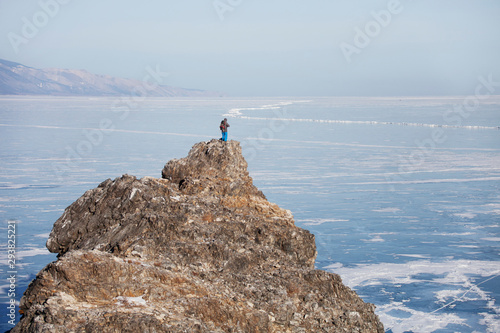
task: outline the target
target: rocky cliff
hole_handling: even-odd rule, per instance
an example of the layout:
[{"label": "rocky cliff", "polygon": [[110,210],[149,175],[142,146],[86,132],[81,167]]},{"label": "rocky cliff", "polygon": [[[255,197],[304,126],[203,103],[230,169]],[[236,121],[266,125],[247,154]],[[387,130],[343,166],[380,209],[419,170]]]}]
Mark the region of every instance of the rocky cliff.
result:
[{"label": "rocky cliff", "polygon": [[12,332],[320,332],[383,332],[382,324],[374,313],[374,306],[363,302],[353,291],[343,285],[338,275],[314,269],[316,253],[314,235],[295,226],[291,212],[267,201],[265,197],[253,184],[238,142],[213,140],[195,144],[186,158],[172,160],[165,165],[161,179],[147,177],[140,179],[127,175],[101,183],[97,188],[88,191],[68,208],[55,223],[47,243],[48,250],[59,254],[58,259],[43,269],[25,292],[20,305],[23,316]]}]

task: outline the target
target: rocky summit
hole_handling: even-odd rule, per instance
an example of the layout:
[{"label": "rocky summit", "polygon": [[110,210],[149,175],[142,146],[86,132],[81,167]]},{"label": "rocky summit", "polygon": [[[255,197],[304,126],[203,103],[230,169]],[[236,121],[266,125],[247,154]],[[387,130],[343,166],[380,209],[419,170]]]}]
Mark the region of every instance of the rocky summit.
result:
[{"label": "rocky summit", "polygon": [[314,236],[306,230],[296,227],[291,212],[267,201],[266,196],[254,186],[238,142],[214,140],[195,144],[187,157],[170,161],[164,167],[161,178],[146,177],[141,179],[128,175],[102,182],[97,188],[88,191],[66,209],[54,225],[47,242],[48,250],[58,254],[58,259],[45,267],[27,289],[20,303],[21,320],[11,332],[384,332],[383,326],[374,312],[374,306],[362,301],[355,292],[344,285],[338,275],[315,269],[316,250]]}]

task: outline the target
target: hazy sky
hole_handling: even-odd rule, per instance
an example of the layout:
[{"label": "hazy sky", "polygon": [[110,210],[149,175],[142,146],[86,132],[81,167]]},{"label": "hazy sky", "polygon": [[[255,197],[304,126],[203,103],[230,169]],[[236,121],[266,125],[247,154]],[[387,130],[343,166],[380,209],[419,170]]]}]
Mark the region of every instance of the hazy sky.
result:
[{"label": "hazy sky", "polygon": [[146,75],[148,66],[170,73],[164,83],[169,85],[222,91],[232,96],[315,96],[440,95],[473,94],[478,77],[491,75],[495,81],[500,81],[500,0],[385,0],[143,0],[0,0],[0,58],[39,68],[54,67],[84,69],[94,73],[141,79]]}]

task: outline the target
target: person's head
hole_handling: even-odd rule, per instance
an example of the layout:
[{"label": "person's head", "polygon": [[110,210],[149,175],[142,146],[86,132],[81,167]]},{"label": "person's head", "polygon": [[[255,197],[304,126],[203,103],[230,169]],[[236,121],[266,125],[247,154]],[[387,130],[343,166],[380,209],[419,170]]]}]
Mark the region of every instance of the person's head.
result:
[{"label": "person's head", "polygon": [[227,121],[227,118],[224,118],[224,121]]}]

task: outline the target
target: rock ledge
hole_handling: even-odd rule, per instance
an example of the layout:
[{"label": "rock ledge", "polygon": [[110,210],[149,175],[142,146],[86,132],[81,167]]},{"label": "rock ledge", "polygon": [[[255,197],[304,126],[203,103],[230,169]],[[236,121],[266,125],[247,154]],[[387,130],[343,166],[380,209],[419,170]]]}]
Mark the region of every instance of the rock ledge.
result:
[{"label": "rock ledge", "polygon": [[314,269],[316,251],[313,234],[295,226],[291,212],[267,201],[265,197],[253,184],[238,142],[213,140],[195,144],[186,158],[170,161],[164,166],[161,179],[147,177],[140,179],[128,175],[112,180],[108,179],[70,205],[56,222],[47,242],[48,250],[58,254],[58,260],[46,266],[29,286],[21,301],[20,308],[23,316],[12,332],[303,332],[384,332],[383,327],[374,311],[374,306],[363,302],[353,291],[343,285],[338,275]]}]

